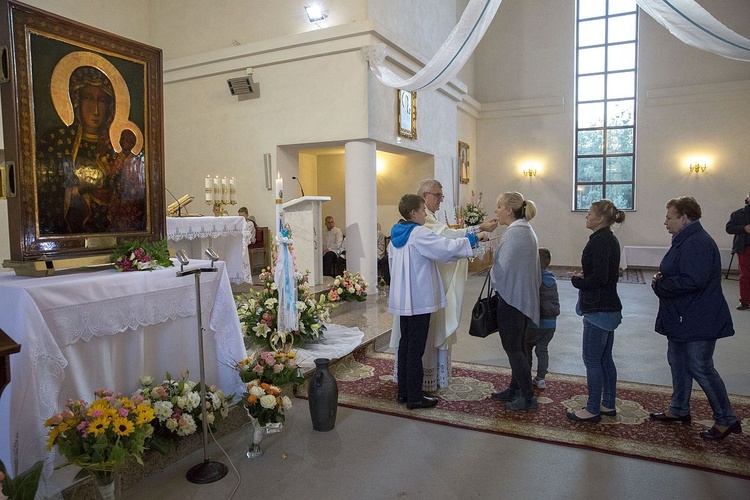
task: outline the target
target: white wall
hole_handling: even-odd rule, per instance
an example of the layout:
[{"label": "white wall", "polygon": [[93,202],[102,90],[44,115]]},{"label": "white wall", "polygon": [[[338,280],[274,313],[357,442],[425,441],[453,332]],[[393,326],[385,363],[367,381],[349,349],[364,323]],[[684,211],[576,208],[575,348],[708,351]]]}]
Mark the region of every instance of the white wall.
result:
[{"label": "white wall", "polygon": [[[538,214],[533,223],[541,244],[551,249],[555,265],[577,265],[589,233],[584,227],[584,214],[572,212],[574,77],[574,1],[530,0],[522,2],[504,1],[475,55],[475,98],[482,103],[477,128],[478,181],[490,203],[499,192],[517,190],[538,204]],[[636,200],[636,211],[627,214],[626,222],[616,231],[622,245],[669,245],[670,238],[663,226],[664,204],[671,196],[694,195],[704,210],[702,223],[722,247],[731,247],[731,238],[723,229],[730,212],[741,206],[748,187],[747,166],[750,162],[750,147],[746,132],[750,126],[750,64],[727,59],[686,46],[643,12],[640,17]],[[744,36],[750,36],[750,10],[744,0],[701,0],[701,5]],[[711,156],[712,164],[704,175],[689,174],[686,161],[691,155]],[[543,162],[539,176],[530,179],[520,176],[521,162],[532,159]]]}]

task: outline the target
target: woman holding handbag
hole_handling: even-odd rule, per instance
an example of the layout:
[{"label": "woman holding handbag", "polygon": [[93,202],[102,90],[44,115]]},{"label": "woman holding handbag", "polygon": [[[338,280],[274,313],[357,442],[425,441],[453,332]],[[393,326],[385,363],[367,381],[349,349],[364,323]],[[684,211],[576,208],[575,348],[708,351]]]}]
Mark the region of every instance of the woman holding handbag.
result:
[{"label": "woman holding handbag", "polygon": [[582,255],[582,271],[577,271],[571,279],[572,285],[579,290],[579,295],[576,312],[583,317],[583,330],[582,355],[587,375],[588,402],[585,408],[567,413],[567,417],[572,421],[597,423],[601,421],[601,415],[616,416],[615,401],[617,374],[612,355],[614,331],[621,321],[622,304],[617,293],[617,285],[619,277],[620,249],[619,242],[612,232],[611,225],[625,221],[625,213],[617,208],[611,200],[603,199],[592,203],[586,216],[586,226],[592,233]]},{"label": "woman holding handbag", "polygon": [[506,402],[505,408],[514,411],[533,411],[538,408],[537,399],[534,395],[531,377],[531,370],[524,349],[524,340],[525,332],[529,320],[539,324],[539,293],[541,278],[537,237],[529,222],[536,215],[536,205],[531,200],[525,200],[522,194],[517,192],[505,192],[497,198],[497,219],[499,224],[508,226],[500,241],[495,253],[491,272],[493,288],[499,297],[497,312],[498,327],[503,347],[508,357],[512,375],[509,387],[503,391],[491,395],[493,399]]}]

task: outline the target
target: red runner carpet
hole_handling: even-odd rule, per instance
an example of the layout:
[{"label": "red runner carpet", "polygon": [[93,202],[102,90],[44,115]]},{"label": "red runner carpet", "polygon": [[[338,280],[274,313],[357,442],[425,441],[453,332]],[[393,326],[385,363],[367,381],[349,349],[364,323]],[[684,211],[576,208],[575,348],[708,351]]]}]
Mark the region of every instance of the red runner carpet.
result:
[{"label": "red runner carpet", "polygon": [[[733,434],[719,442],[703,440],[698,433],[713,424],[710,408],[702,391],[695,391],[691,400],[693,425],[656,423],[648,418],[649,411],[665,411],[670,401],[671,387],[618,381],[617,417],[603,417],[600,424],[571,422],[566,416],[567,410],[585,407],[586,397],[585,377],[548,373],[546,390],[538,391],[539,411],[527,413],[518,413],[505,410],[502,403],[490,399],[490,393],[506,388],[510,379],[510,370],[506,368],[458,362],[453,362],[453,377],[450,387],[438,391],[439,403],[435,408],[423,410],[409,410],[396,402],[396,385],[393,380],[393,354],[375,352],[369,343],[331,366],[331,371],[338,380],[339,405],[446,425],[571,446],[702,469],[750,479],[750,403],[750,397],[730,395],[734,411],[742,423],[744,434]],[[298,388],[298,396],[306,397],[306,384]]]}]

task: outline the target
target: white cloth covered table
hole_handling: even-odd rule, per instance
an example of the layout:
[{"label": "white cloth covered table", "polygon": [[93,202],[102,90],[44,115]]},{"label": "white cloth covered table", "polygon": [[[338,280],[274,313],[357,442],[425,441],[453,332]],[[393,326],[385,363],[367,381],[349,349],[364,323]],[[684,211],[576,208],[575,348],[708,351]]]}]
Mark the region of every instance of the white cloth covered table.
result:
[{"label": "white cloth covered table", "polygon": [[210,246],[214,249],[221,259],[226,262],[227,273],[231,282],[237,284],[252,283],[251,270],[248,254],[248,245],[250,241],[250,236],[244,216],[205,217],[167,217],[167,235],[169,248],[176,250],[183,249],[187,252],[188,257],[192,259],[204,259],[204,250]]},{"label": "white cloth covered table", "polygon": [[[175,375],[189,369],[190,379],[197,382],[200,378],[195,286],[195,276],[176,277],[179,266],[147,272],[118,273],[114,269],[40,278],[19,277],[9,273],[0,273],[0,327],[22,347],[21,352],[11,356],[11,382],[0,398],[0,458],[16,472],[24,470],[38,460],[55,457],[45,451],[46,435],[44,420],[62,409],[67,399],[93,400],[96,388],[109,388],[128,395],[140,387],[139,376],[148,374],[161,381],[167,371]],[[239,321],[224,263],[220,261],[215,264],[219,272],[201,273],[201,295],[206,383],[217,385],[228,394],[243,391],[237,372],[227,365],[246,357]],[[208,267],[209,261],[194,261],[185,268]],[[47,461],[46,476],[51,470],[52,461]]]}]

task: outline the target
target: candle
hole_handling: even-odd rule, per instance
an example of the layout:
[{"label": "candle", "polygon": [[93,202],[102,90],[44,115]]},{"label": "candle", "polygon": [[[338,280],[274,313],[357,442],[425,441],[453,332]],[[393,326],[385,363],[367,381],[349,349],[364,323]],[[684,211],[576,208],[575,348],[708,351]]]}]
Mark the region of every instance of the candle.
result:
[{"label": "candle", "polygon": [[210,176],[207,175],[205,179],[205,201],[208,203],[212,203],[213,199],[213,190]]},{"label": "candle", "polygon": [[232,177],[229,181],[229,186],[230,204],[236,204],[236,182],[234,177]]},{"label": "candle", "polygon": [[228,181],[227,177],[223,177],[221,181],[222,186],[222,193],[221,200],[224,204],[228,203]]},{"label": "candle", "polygon": [[220,181],[218,176],[216,176],[213,180],[213,198],[214,202],[220,202],[221,200],[221,194]]},{"label": "candle", "polygon": [[[279,232],[283,226],[283,221],[282,223],[283,215],[282,201],[283,191],[283,180],[278,172],[275,187],[276,185],[276,231]],[[277,241],[278,244],[278,238]]]},{"label": "candle", "polygon": [[280,175],[281,174],[277,174],[276,185],[276,199],[281,200],[282,198],[283,184],[283,180]]}]

